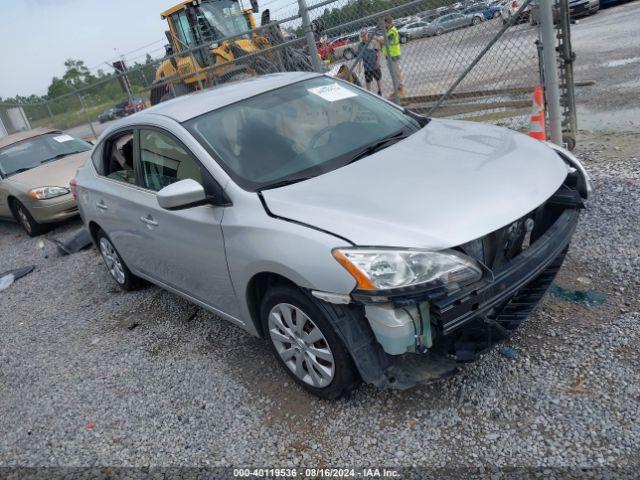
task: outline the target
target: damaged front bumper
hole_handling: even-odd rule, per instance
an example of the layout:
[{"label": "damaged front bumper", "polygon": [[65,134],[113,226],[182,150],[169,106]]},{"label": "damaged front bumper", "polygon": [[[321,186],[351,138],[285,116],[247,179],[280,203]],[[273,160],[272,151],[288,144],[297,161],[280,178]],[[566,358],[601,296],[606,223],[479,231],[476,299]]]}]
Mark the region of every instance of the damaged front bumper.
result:
[{"label": "damaged front bumper", "polygon": [[457,370],[459,363],[474,360],[482,352],[504,339],[525,320],[544,295],[562,264],[579,217],[579,205],[562,206],[563,196],[558,194],[549,208],[554,209],[553,219],[528,247],[508,261],[504,260],[492,277],[452,293],[434,292],[403,298],[394,298],[387,304],[363,304],[375,340],[367,348],[349,349],[364,381],[381,387],[402,389],[451,375]]}]

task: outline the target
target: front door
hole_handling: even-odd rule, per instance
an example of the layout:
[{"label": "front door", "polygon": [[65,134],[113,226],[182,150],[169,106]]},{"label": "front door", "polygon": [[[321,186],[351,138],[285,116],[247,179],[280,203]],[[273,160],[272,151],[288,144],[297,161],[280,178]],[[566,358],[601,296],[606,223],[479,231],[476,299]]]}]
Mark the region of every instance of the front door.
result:
[{"label": "front door", "polygon": [[139,134],[139,172],[142,186],[149,194],[139,206],[136,213],[140,227],[146,231],[148,243],[142,246],[147,250],[145,257],[152,256],[153,260],[139,266],[142,272],[162,283],[178,290],[223,312],[235,317],[239,316],[238,305],[228,272],[221,223],[225,208],[207,205],[172,211],[163,209],[158,205],[156,192],[174,182],[190,178],[204,185],[212,181],[210,174],[200,163],[175,137],[159,129],[141,127]]}]

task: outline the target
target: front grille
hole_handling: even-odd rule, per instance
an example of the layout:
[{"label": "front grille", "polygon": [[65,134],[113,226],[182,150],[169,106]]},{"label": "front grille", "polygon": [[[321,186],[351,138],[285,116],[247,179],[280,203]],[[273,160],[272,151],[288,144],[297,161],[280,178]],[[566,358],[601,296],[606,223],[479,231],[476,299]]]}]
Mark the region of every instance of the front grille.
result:
[{"label": "front grille", "polygon": [[535,211],[522,217],[508,225],[480,238],[467,243],[460,246],[460,249],[467,255],[476,260],[495,273],[501,272],[508,261],[520,254],[529,245],[532,231],[535,225],[534,215]]},{"label": "front grille", "polygon": [[582,208],[582,203],[578,192],[568,185],[562,185],[547,201],[534,210],[506,226],[465,244],[460,245],[459,249],[464,253],[477,261],[496,274],[503,272],[510,260],[518,256],[548,230],[565,209]]}]

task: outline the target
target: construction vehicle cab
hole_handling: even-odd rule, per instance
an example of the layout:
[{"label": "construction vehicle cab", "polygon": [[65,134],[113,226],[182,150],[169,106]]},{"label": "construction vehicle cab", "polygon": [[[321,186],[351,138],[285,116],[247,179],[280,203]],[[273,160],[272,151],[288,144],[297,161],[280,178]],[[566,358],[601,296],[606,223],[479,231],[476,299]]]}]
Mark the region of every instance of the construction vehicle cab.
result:
[{"label": "construction vehicle cab", "polygon": [[[263,55],[248,55],[284,41],[278,26],[271,26],[259,32],[253,31],[256,27],[254,14],[258,9],[257,0],[251,0],[251,8],[243,9],[239,0],[190,0],[183,1],[162,13],[161,18],[167,21],[169,29],[166,33],[168,41],[166,57],[157,69],[155,81],[151,91],[151,103],[156,104],[167,99],[247,75],[263,74],[278,71],[274,56],[279,55],[285,57],[278,62],[288,70],[310,70],[310,63],[291,51],[267,52]],[[263,14],[262,24],[269,23],[269,14],[267,9]],[[293,65],[290,58],[298,60]]]}]

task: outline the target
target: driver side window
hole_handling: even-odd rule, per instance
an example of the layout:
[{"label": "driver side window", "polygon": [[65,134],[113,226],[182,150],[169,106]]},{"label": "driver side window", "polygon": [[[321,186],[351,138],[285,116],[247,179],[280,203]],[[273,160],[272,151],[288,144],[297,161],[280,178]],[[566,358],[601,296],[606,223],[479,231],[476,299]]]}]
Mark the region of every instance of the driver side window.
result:
[{"label": "driver side window", "polygon": [[150,190],[157,191],[175,182],[186,179],[192,179],[204,186],[201,165],[173,138],[156,130],[150,130],[140,129],[140,167],[142,179],[142,186]]}]

